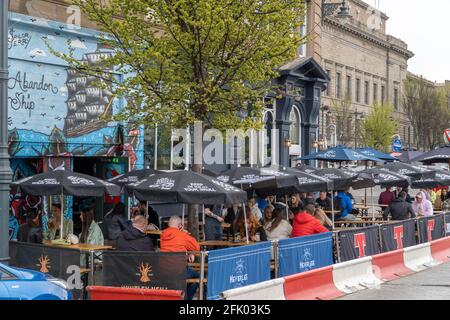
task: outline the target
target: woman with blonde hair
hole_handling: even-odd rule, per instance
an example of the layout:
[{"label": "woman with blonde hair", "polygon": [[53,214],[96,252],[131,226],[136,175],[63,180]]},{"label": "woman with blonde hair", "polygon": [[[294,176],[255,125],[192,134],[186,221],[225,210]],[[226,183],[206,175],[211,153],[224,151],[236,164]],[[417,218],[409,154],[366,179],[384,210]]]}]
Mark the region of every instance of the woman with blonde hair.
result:
[{"label": "woman with blonde hair", "polygon": [[333,224],[331,220],[322,209],[318,208],[317,208],[314,213],[314,217],[320,221],[322,225],[328,229],[328,230],[332,231],[333,227]]}]

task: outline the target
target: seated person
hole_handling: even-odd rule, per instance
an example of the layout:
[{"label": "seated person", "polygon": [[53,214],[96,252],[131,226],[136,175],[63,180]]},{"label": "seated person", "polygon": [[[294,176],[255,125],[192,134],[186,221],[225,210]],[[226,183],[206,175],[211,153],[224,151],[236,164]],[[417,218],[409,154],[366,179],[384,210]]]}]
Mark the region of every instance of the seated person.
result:
[{"label": "seated person", "polygon": [[60,231],[61,233],[61,219],[63,219],[63,239],[66,239],[69,234],[73,234],[73,221],[70,219],[66,219],[63,215],[62,210],[60,204],[53,204],[51,208],[52,217],[48,221],[48,229],[44,236],[45,240],[53,240],[61,238]]},{"label": "seated person", "polygon": [[267,236],[267,240],[271,241],[274,240],[279,240],[286,239],[290,238],[292,231],[292,227],[290,223],[284,219],[285,215],[285,210],[281,208],[276,208],[273,210],[267,210],[269,207],[265,211],[265,220],[264,229]]},{"label": "seated person", "polygon": [[98,224],[94,220],[94,212],[92,208],[83,208],[81,212],[80,218],[82,223],[82,231],[79,237],[81,243],[101,246],[104,245],[104,239],[103,234]]},{"label": "seated person", "polygon": [[450,199],[449,199],[445,201],[444,201],[442,205],[442,211],[445,213],[449,213],[450,211]]},{"label": "seated person", "polygon": [[[80,236],[79,234],[79,239],[80,243],[100,246],[104,246],[104,239],[102,231],[99,226],[94,220],[94,212],[92,208],[87,207],[81,210],[80,218],[82,223],[82,230]],[[81,254],[81,266],[86,266],[86,256]],[[93,260],[98,263],[102,261],[97,258]]]},{"label": "seated person", "polygon": [[[160,252],[196,252],[200,251],[200,246],[196,239],[188,234],[188,232],[183,229],[181,217],[177,216],[172,216],[169,221],[169,225],[163,232],[161,236],[161,240],[160,244],[161,248]],[[188,300],[192,300],[198,288],[198,283],[191,283],[187,285],[186,298]],[[195,271],[189,267],[187,269],[187,278],[200,278],[200,275]],[[195,258],[191,253],[188,257],[189,262],[193,262]]]},{"label": "seated person", "polygon": [[318,220],[320,221],[322,225],[330,231],[334,230],[333,229],[333,223],[331,220],[322,209],[318,208],[316,208],[316,209],[313,216]]},{"label": "seated person", "polygon": [[416,195],[416,199],[413,203],[412,206],[414,211],[417,215],[419,217],[429,217],[433,216],[433,211],[434,213],[432,202],[428,200],[427,201],[425,193],[421,191]]},{"label": "seated person", "polygon": [[262,214],[261,210],[258,205],[256,198],[252,197],[250,197],[247,203],[249,208],[250,208],[252,213],[258,220],[262,219]]},{"label": "seated person", "polygon": [[329,232],[322,224],[322,223],[313,216],[315,211],[315,206],[310,204],[305,207],[305,211],[299,213],[295,216],[294,221],[291,237],[300,237]]},{"label": "seated person", "polygon": [[36,209],[28,209],[26,217],[26,223],[19,227],[18,237],[18,241],[21,242],[31,243],[38,244],[42,244],[43,240],[43,234],[41,220],[41,213]]},{"label": "seated person", "polygon": [[151,239],[147,236],[145,232],[147,229],[148,224],[147,219],[143,216],[136,216],[132,222],[132,225],[130,226],[122,232],[120,234],[117,240],[117,251],[153,251],[153,245]]},{"label": "seated person", "polygon": [[314,198],[312,193],[311,192],[307,192],[305,197],[304,204],[305,206],[309,204],[313,204],[314,206]]},{"label": "seated person", "polygon": [[335,199],[335,204],[340,211],[340,215],[336,216],[337,220],[344,221],[352,221],[356,220],[356,216],[350,213],[353,211],[353,205],[352,201],[350,197],[346,191],[339,191],[338,194]]},{"label": "seated person", "polygon": [[105,226],[106,232],[105,240],[108,240],[108,244],[116,248],[116,242],[120,235],[130,224],[125,217],[125,209],[126,209],[124,204],[120,202],[115,204],[111,211],[108,212],[104,218],[103,222]]},{"label": "seated person", "polygon": [[331,211],[332,209],[332,202],[330,198],[328,196],[327,192],[323,191],[319,193],[319,198],[316,199],[316,205],[320,208],[326,211]]}]

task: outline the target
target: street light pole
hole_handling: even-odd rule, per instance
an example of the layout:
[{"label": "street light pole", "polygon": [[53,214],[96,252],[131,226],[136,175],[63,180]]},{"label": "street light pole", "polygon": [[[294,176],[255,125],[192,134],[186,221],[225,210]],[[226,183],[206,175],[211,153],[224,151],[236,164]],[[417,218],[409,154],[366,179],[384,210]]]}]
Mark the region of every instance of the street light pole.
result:
[{"label": "street light pole", "polygon": [[361,120],[357,118],[359,117],[363,117],[364,115],[364,113],[360,112],[359,113],[356,109],[354,114],[355,116],[355,135],[354,133],[355,139],[355,149],[359,148],[358,147],[358,141],[357,137],[358,133],[358,121]]},{"label": "street light pole", "polygon": [[0,262],[8,262],[9,258],[9,198],[10,184],[12,175],[10,167],[8,148],[8,14],[9,0],[0,0]]}]

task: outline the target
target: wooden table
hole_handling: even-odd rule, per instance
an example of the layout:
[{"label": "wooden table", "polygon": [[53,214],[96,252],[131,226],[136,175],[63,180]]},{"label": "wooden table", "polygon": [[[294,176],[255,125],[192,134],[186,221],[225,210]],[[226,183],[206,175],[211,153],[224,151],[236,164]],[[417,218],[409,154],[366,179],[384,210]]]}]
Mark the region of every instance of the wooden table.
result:
[{"label": "wooden table", "polygon": [[43,245],[49,247],[58,248],[58,247],[62,248],[78,250],[82,253],[88,254],[90,258],[90,274],[92,281],[93,286],[95,284],[94,277],[95,268],[94,261],[94,253],[99,251],[112,250],[114,250],[112,246],[101,245],[81,244],[57,244],[53,243],[50,241],[43,241]]},{"label": "wooden table", "polygon": [[162,230],[147,230],[145,233],[148,235],[156,235],[161,236],[163,232]]},{"label": "wooden table", "polygon": [[361,206],[374,207],[387,208],[388,206],[389,205],[377,204],[370,204],[358,203],[355,205]]},{"label": "wooden table", "polygon": [[390,221],[372,221],[360,220],[356,220],[354,221],[335,221],[335,225],[340,225],[338,226],[347,225],[353,225],[356,227],[357,225],[361,225],[365,226],[370,225],[378,225],[390,223]]},{"label": "wooden table", "polygon": [[250,242],[248,243],[244,241],[245,242],[241,242],[221,241],[202,241],[204,242],[200,242],[199,245],[205,247],[237,247],[244,246],[248,245],[255,244],[255,242]]}]

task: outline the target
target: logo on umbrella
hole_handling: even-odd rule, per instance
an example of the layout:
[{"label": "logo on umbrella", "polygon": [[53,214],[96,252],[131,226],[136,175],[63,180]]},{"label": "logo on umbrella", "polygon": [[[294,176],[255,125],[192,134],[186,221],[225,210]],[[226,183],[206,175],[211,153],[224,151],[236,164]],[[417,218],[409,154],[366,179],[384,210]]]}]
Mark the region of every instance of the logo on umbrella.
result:
[{"label": "logo on umbrella", "polygon": [[160,178],[162,179],[158,179],[155,184],[148,186],[151,188],[153,188],[165,190],[169,190],[173,188],[175,184],[175,182],[173,179],[167,178]]},{"label": "logo on umbrella", "polygon": [[74,184],[94,185],[96,184],[92,181],[85,178],[77,177],[73,176],[69,176],[68,179]]}]

